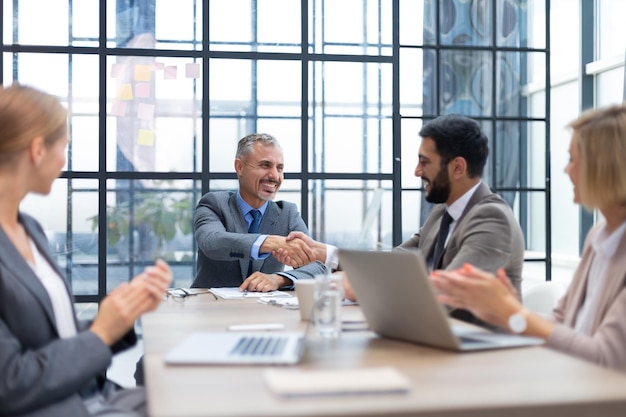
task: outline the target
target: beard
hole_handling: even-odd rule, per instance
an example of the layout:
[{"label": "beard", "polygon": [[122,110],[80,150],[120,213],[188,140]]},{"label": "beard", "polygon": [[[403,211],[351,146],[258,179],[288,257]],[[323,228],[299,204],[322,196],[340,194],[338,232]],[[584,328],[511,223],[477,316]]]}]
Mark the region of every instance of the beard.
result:
[{"label": "beard", "polygon": [[447,169],[447,167],[442,167],[435,178],[430,182],[430,191],[426,194],[425,199],[428,202],[436,204],[445,203],[448,199],[451,191],[450,186],[450,181]]}]

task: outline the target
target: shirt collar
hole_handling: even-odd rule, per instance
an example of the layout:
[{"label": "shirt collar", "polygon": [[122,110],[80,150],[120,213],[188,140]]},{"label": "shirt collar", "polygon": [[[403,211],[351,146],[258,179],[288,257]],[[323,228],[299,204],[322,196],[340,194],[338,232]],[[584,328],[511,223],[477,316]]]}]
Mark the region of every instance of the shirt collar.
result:
[{"label": "shirt collar", "polygon": [[447,210],[449,214],[453,219],[454,223],[460,218],[464,211],[469,201],[474,193],[481,183],[483,181],[480,181],[470,189],[454,202],[449,206],[447,206]]},{"label": "shirt collar", "polygon": [[[254,209],[254,208],[244,201],[239,192],[238,190],[236,196],[238,205],[240,209],[244,216],[245,217],[248,213],[249,211]],[[260,211],[262,216],[263,216],[266,210],[268,205],[268,201],[266,201],[262,206],[256,209]]]},{"label": "shirt collar", "polygon": [[592,242],[592,245],[596,253],[602,253],[606,258],[610,258],[614,255],[621,240],[626,230],[626,222],[624,222],[612,233],[609,235],[606,230],[606,223],[600,232],[595,236]]}]

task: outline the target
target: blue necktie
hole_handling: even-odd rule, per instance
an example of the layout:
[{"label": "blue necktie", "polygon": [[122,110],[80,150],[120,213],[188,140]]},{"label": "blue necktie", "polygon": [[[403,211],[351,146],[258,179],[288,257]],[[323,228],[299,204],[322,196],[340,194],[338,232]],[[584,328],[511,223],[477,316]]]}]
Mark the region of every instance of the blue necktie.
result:
[{"label": "blue necktie", "polygon": [[258,233],[260,221],[262,216],[260,211],[258,210],[254,210],[254,209],[249,211],[249,213],[253,218],[253,219],[248,229],[248,233]]},{"label": "blue necktie", "polygon": [[[253,219],[248,229],[248,233],[258,233],[260,221],[262,216],[260,211],[254,209],[249,211],[249,213],[253,218]],[[248,276],[250,276],[252,272],[253,266],[253,260],[251,259],[250,258],[248,272]]]}]

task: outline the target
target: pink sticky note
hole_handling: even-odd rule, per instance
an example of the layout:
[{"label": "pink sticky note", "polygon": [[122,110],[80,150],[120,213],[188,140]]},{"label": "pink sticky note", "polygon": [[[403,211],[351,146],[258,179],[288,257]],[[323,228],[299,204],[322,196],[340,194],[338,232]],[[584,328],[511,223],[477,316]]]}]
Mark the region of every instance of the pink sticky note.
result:
[{"label": "pink sticky note", "polygon": [[156,70],[162,70],[164,67],[165,66],[164,63],[155,61],[153,62],[152,63],[152,68]]},{"label": "pink sticky note", "polygon": [[126,102],[117,100],[114,100],[111,107],[110,114],[114,116],[122,117],[126,115]]},{"label": "pink sticky note", "polygon": [[111,68],[111,77],[113,78],[117,78],[121,75],[123,70],[123,66],[122,64],[114,63]]},{"label": "pink sticky note", "polygon": [[186,64],[186,77],[189,78],[199,78],[200,68],[199,64],[193,63],[190,63]]},{"label": "pink sticky note", "polygon": [[155,107],[153,104],[143,103],[139,103],[138,105],[137,112],[137,116],[139,119],[146,120],[153,120],[154,116]]},{"label": "pink sticky note", "polygon": [[164,79],[176,79],[177,77],[177,66],[166,66],[164,69]]},{"label": "pink sticky note", "polygon": [[154,146],[154,138],[155,136],[153,131],[151,131],[143,129],[139,129],[137,141],[138,144],[144,146]]},{"label": "pink sticky note", "polygon": [[150,87],[151,87],[149,83],[137,83],[135,86],[135,96],[138,98],[149,98],[150,96]]}]

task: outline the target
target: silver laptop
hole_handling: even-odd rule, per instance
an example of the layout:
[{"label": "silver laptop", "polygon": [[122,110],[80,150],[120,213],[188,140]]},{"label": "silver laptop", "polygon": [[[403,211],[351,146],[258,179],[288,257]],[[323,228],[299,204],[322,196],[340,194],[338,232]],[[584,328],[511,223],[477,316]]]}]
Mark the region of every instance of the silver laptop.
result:
[{"label": "silver laptop", "polygon": [[388,252],[339,249],[339,263],[346,272],[363,313],[371,329],[382,336],[450,350],[463,351],[518,347],[543,344],[543,339],[515,335],[495,333],[483,329],[470,326],[452,326],[445,309],[437,300],[423,256],[419,251],[396,251]]},{"label": "silver laptop", "polygon": [[300,332],[253,331],[255,332],[200,332],[192,333],[167,354],[164,359],[166,364],[177,365],[221,364],[228,365],[287,365],[296,364],[303,356],[307,331]]}]

